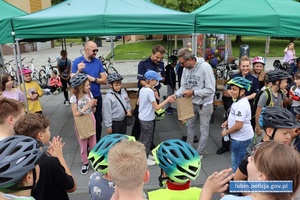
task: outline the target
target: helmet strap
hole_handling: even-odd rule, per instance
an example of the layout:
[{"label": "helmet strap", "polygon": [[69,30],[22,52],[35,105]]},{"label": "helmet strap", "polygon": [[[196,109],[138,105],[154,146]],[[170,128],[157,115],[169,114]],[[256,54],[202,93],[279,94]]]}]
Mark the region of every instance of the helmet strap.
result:
[{"label": "helmet strap", "polygon": [[33,185],[31,186],[17,187],[19,188],[12,187],[8,189],[12,190],[16,190],[17,191],[22,190],[26,190],[33,189],[36,185],[36,169],[34,168],[32,169],[33,179]]},{"label": "helmet strap", "polygon": [[274,137],[277,130],[277,128],[274,128],[272,135],[273,136],[269,136],[270,141],[271,140],[274,140]]},{"label": "helmet strap", "polygon": [[159,177],[158,178],[159,182],[159,186],[162,187],[163,187],[164,183],[163,185],[163,182],[169,180],[171,179],[168,177],[163,177],[163,171],[161,168],[161,173]]}]

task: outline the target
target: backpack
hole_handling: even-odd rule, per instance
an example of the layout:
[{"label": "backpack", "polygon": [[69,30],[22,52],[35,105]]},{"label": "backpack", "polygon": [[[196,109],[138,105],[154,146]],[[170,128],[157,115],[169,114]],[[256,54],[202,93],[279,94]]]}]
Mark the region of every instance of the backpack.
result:
[{"label": "backpack", "polygon": [[[256,95],[253,102],[253,106],[252,108],[254,112],[256,112],[257,104],[260,98],[260,96],[264,93],[266,94],[267,98],[267,99],[266,103],[264,107],[268,107],[272,106],[271,103],[272,98],[271,89],[272,88],[268,87],[264,89],[259,91]],[[279,90],[280,95],[281,94],[283,100],[283,91],[281,90]]]}]

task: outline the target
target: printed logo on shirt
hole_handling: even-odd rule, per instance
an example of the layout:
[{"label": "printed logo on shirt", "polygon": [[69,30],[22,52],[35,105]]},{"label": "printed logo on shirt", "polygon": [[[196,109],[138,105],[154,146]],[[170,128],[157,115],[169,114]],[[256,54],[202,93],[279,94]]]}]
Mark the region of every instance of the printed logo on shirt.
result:
[{"label": "printed logo on shirt", "polygon": [[236,116],[241,117],[242,115],[240,111],[239,110],[237,114],[236,115]]}]

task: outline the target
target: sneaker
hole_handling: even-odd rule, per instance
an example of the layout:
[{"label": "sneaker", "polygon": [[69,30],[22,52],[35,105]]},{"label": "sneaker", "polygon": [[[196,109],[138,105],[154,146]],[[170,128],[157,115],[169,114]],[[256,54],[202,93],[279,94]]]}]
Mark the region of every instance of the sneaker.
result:
[{"label": "sneaker", "polygon": [[52,93],[55,95],[57,95],[59,92],[57,90]]},{"label": "sneaker", "polygon": [[83,176],[84,175],[88,173],[89,165],[87,164],[88,165],[83,165],[80,172]]},{"label": "sneaker", "polygon": [[203,159],[203,155],[201,154],[199,154],[200,159],[202,160]]},{"label": "sneaker", "polygon": [[154,161],[155,160],[153,156],[149,154],[148,156],[148,160],[149,159]]},{"label": "sneaker", "polygon": [[175,108],[171,107],[167,108],[171,111],[176,112],[178,110]]},{"label": "sneaker", "polygon": [[67,106],[69,106],[69,101],[67,100],[63,102],[65,103],[64,104]]},{"label": "sneaker", "polygon": [[168,115],[172,115],[172,111],[168,109],[166,109],[165,113]]},{"label": "sneaker", "polygon": [[156,164],[156,162],[155,161],[150,159],[149,157],[147,160],[147,164],[148,166],[152,166]]}]

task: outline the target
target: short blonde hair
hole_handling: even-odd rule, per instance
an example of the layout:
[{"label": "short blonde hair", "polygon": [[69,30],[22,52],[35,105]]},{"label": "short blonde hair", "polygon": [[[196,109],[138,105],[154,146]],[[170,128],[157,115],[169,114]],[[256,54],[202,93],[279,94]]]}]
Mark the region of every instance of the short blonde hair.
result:
[{"label": "short blonde hair", "polygon": [[144,179],[145,174],[147,170],[146,152],[143,143],[126,140],[123,140],[113,146],[109,151],[108,156],[108,172],[115,185],[119,187],[119,188],[131,190],[136,188],[142,184]]}]

